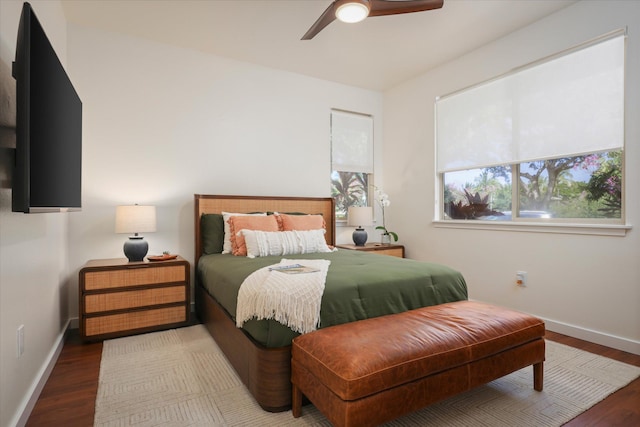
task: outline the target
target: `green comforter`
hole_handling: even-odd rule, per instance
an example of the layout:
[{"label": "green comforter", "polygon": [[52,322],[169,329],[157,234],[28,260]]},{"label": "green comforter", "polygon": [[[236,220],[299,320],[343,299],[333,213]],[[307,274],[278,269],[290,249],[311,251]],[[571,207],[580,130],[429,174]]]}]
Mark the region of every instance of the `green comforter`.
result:
[{"label": "green comforter", "polygon": [[[415,309],[420,307],[467,299],[467,290],[465,280],[459,272],[442,265],[352,250],[339,250],[335,252],[256,258],[252,259],[224,254],[211,254],[200,257],[197,270],[198,282],[235,318],[237,297],[240,286],[246,277],[257,269],[277,263],[282,259],[327,259],[331,261],[321,305],[321,327],[328,326]],[[250,320],[242,328],[259,343],[268,347],[288,346],[297,334],[285,326],[273,320]]]}]

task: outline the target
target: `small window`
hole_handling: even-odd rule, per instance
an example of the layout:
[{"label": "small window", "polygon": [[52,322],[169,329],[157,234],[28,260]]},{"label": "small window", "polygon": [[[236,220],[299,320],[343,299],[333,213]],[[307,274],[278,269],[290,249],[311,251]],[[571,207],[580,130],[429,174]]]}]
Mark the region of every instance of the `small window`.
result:
[{"label": "small window", "polygon": [[373,171],[373,116],[338,110],[331,110],[331,152],[332,160],[331,183],[331,194],[336,200],[336,221],[346,221],[348,208],[352,206],[370,206],[369,189]]}]

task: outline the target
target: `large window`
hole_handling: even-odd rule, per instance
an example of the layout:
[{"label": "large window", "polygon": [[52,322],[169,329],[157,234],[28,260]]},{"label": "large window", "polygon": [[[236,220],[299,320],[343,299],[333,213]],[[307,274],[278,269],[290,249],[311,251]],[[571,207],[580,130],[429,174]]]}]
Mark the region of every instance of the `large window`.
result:
[{"label": "large window", "polygon": [[352,206],[366,206],[370,205],[369,191],[373,169],[373,116],[338,110],[331,110],[331,149],[332,157],[331,192],[336,201],[336,220],[341,221],[346,220],[348,208]]},{"label": "large window", "polygon": [[439,210],[441,219],[467,220],[573,222],[583,223],[602,222],[622,223],[624,215],[623,195],[624,159],[624,59],[625,36],[621,31],[489,81],[436,100],[436,127],[437,169],[442,203]]}]

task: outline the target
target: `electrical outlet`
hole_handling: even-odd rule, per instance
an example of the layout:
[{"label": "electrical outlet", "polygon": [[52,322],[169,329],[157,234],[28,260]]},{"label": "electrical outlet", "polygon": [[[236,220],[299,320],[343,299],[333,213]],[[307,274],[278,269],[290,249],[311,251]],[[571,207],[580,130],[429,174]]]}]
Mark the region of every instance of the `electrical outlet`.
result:
[{"label": "electrical outlet", "polygon": [[523,287],[527,286],[527,272],[523,271],[517,271],[516,274],[516,284],[519,286]]},{"label": "electrical outlet", "polygon": [[17,330],[17,358],[20,358],[24,352],[24,325],[20,325]]}]

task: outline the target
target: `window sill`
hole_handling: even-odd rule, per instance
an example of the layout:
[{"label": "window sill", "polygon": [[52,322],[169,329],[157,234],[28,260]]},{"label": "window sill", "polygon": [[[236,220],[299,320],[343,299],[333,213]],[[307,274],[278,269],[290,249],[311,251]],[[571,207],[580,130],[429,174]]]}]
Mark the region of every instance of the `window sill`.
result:
[{"label": "window sill", "polygon": [[608,224],[592,224],[558,223],[528,222],[521,221],[515,222],[504,222],[473,220],[434,220],[433,225],[437,228],[462,229],[475,229],[501,231],[532,232],[537,233],[572,234],[624,237],[632,227],[631,225]]}]

